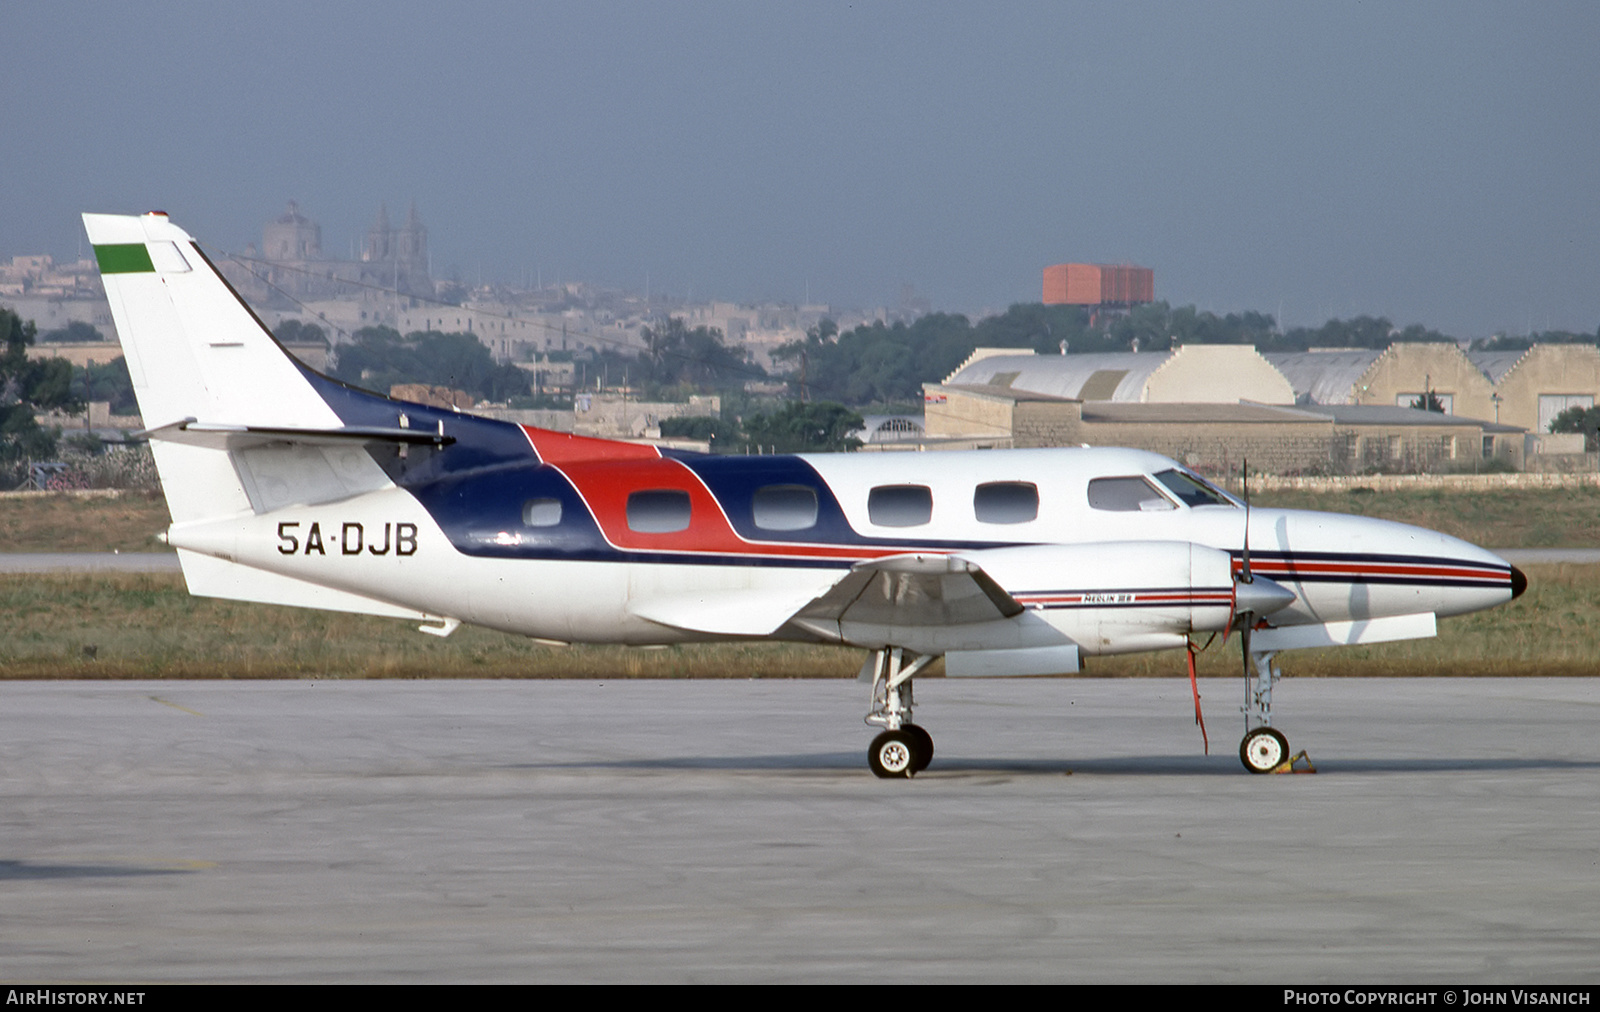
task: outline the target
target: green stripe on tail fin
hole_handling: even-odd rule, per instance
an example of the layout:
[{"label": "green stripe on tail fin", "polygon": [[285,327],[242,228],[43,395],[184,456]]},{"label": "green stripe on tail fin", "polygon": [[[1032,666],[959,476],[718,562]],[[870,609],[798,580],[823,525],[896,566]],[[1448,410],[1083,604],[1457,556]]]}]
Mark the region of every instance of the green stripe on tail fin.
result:
[{"label": "green stripe on tail fin", "polygon": [[104,274],[154,272],[154,267],[146,245],[142,243],[97,245],[93,246],[100,271]]}]

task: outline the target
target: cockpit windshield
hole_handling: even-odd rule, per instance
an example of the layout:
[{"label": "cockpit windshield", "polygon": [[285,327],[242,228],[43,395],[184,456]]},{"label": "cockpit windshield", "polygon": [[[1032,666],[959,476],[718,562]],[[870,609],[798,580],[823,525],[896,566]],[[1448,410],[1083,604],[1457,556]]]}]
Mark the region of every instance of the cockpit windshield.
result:
[{"label": "cockpit windshield", "polygon": [[1187,471],[1170,469],[1153,475],[1156,479],[1188,507],[1211,506],[1241,506],[1237,500],[1199,476]]}]

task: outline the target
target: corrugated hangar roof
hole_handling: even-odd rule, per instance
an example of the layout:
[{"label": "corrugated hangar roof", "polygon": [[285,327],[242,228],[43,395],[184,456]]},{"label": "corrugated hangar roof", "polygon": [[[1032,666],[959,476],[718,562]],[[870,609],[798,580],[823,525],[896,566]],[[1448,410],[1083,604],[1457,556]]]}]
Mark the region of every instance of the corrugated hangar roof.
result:
[{"label": "corrugated hangar roof", "polygon": [[1467,351],[1467,358],[1483,372],[1492,384],[1498,385],[1503,377],[1520,361],[1528,354],[1528,349],[1523,350],[1486,352],[1482,351]]},{"label": "corrugated hangar roof", "polygon": [[1279,352],[1263,353],[1263,357],[1286,377],[1294,390],[1297,403],[1336,405],[1351,404],[1355,385],[1382,353],[1382,349],[1354,349],[1338,351]]},{"label": "corrugated hangar roof", "polygon": [[1146,379],[1173,356],[1171,352],[1129,352],[1061,355],[1007,354],[992,355],[967,363],[945,380],[946,384],[992,386],[1079,400],[1140,402]]},{"label": "corrugated hangar roof", "polygon": [[951,386],[981,386],[1090,402],[1146,403],[1153,402],[1237,403],[1243,401],[1289,405],[1295,398],[1289,382],[1254,348],[1246,345],[1182,345],[1169,351],[1048,355],[1014,352],[1008,349],[980,348],[944,382]]}]

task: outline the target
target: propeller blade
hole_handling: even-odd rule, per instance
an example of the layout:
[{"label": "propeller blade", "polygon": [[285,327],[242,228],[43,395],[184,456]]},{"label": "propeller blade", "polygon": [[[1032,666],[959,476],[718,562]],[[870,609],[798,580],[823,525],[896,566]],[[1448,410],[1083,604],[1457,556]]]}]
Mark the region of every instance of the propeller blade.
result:
[{"label": "propeller blade", "polygon": [[1245,512],[1244,532],[1241,557],[1241,569],[1239,575],[1233,579],[1233,591],[1229,617],[1223,633],[1224,644],[1235,625],[1243,622],[1248,624],[1252,619],[1247,609],[1241,613],[1239,588],[1240,584],[1252,584],[1254,580],[1250,567],[1249,544],[1249,516],[1250,512],[1248,488],[1248,465],[1247,458],[1243,461],[1241,470],[1242,488]]},{"label": "propeller blade", "polygon": [[1253,577],[1250,565],[1249,542],[1250,501],[1248,489],[1248,463],[1247,458],[1242,465],[1242,489],[1245,511],[1245,522],[1242,552],[1241,582],[1248,584],[1253,582]]}]

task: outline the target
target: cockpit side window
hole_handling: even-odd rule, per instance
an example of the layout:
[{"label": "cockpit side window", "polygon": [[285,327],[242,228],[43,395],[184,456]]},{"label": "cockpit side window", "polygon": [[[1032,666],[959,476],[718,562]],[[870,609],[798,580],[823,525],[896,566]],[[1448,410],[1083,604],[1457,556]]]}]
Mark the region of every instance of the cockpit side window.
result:
[{"label": "cockpit side window", "polygon": [[1215,505],[1226,506],[1239,505],[1219,489],[1193,474],[1175,469],[1170,469],[1156,474],[1155,478],[1187,506],[1194,507]]},{"label": "cockpit side window", "polygon": [[1141,476],[1094,478],[1088,485],[1088,499],[1091,507],[1098,510],[1128,512],[1172,510],[1176,508],[1173,503],[1159,492],[1148,480]]}]

